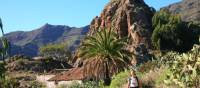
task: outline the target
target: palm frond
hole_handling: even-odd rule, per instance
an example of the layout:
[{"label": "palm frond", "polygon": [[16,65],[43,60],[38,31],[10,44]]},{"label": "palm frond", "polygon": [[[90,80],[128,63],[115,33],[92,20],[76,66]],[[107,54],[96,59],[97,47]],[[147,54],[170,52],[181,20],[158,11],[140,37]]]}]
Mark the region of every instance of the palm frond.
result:
[{"label": "palm frond", "polygon": [[[128,64],[130,61],[131,54],[128,53],[128,51],[124,50],[124,45],[125,47],[127,38],[117,39],[117,37],[116,33],[111,30],[113,29],[108,30],[104,29],[104,30],[97,32],[95,35],[87,37],[80,48],[80,55],[85,61],[84,68],[84,72],[88,75],[96,77],[97,79],[104,78],[105,78],[105,75],[108,74],[111,76],[116,73],[123,70],[123,69],[127,68]],[[107,70],[105,69],[106,67],[107,69]],[[107,71],[108,70],[110,71]]]}]

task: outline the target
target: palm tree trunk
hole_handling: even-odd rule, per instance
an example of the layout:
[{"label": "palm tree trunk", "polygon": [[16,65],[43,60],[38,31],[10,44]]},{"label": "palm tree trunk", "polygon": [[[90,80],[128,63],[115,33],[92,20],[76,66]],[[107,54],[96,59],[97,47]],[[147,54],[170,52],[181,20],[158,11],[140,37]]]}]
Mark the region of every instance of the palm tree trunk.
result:
[{"label": "palm tree trunk", "polygon": [[111,77],[110,79],[109,73],[108,62],[106,62],[106,71],[104,81],[104,85],[109,86],[111,82]]}]

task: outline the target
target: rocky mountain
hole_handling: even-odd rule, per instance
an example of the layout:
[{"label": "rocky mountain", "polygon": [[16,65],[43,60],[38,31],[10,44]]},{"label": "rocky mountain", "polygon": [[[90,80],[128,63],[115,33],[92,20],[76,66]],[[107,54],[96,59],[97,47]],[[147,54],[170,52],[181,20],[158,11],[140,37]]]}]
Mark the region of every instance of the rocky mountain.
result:
[{"label": "rocky mountain", "polygon": [[77,45],[79,45],[81,39],[84,38],[84,37],[88,31],[89,26],[87,26],[80,28],[72,27],[61,25],[55,25],[45,24],[45,25],[35,30],[26,32],[24,31],[22,31],[12,32],[5,35],[11,43],[11,49],[10,51],[11,55],[21,54],[24,55],[30,56],[32,57],[38,55],[38,51],[39,47],[43,46],[44,45],[64,42],[68,42],[70,43],[70,47],[68,47],[72,50],[70,51],[74,51]]},{"label": "rocky mountain", "polygon": [[166,9],[167,9],[171,12],[175,14],[180,14],[183,20],[186,21],[200,21],[200,0],[181,0],[183,1],[173,4],[172,4],[166,7],[163,8]]},{"label": "rocky mountain", "polygon": [[127,47],[127,49],[136,54],[146,56],[143,54],[146,54],[146,50],[144,49],[148,49],[151,48],[151,35],[153,30],[152,29],[152,24],[151,20],[153,16],[155,10],[147,5],[143,0],[111,0],[105,7],[99,17],[98,16],[94,18],[90,25],[90,29],[88,35],[92,35],[96,33],[96,31],[100,30],[104,30],[112,28],[119,36],[120,37],[129,37],[129,43]]},{"label": "rocky mountain", "polygon": [[121,37],[127,37],[129,36],[131,41],[130,44],[132,48],[135,47],[136,47],[142,43],[146,45],[146,47],[150,47],[150,37],[152,32],[151,25],[151,19],[153,15],[153,8],[151,8],[142,0],[113,0],[109,3],[108,3],[99,17],[94,18],[91,24],[89,32],[91,34],[95,33],[99,28],[102,29],[109,29],[111,26],[117,34]]}]

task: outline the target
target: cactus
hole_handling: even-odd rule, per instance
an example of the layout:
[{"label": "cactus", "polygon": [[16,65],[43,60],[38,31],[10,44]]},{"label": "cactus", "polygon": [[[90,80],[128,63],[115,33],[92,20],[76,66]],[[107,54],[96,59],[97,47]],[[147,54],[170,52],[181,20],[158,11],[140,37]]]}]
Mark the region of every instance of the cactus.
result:
[{"label": "cactus", "polygon": [[189,87],[196,87],[196,88],[200,86],[199,83],[200,85],[200,46],[196,45],[195,45],[193,49],[190,52],[179,55],[172,56],[174,57],[172,61],[170,61],[168,62],[172,64],[169,67],[169,68],[172,73],[170,76],[170,73],[168,77],[164,82],[167,84],[171,84],[173,83],[178,85],[183,88],[187,87],[191,88]]}]

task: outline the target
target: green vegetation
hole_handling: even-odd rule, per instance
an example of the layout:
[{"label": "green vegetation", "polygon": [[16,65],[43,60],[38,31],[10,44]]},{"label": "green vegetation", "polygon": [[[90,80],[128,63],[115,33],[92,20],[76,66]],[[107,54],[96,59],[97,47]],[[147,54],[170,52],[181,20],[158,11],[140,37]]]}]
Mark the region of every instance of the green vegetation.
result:
[{"label": "green vegetation", "polygon": [[[152,43],[155,48],[154,52],[157,50],[162,52],[167,51],[158,55],[153,53],[154,58],[144,63],[141,63],[138,68],[137,73],[138,78],[142,81],[143,88],[164,88],[168,87],[175,88],[198,88],[200,85],[200,46],[195,44],[200,44],[200,22],[183,22],[179,15],[173,15],[165,10],[161,10],[155,14],[152,20],[152,24],[154,29],[152,36]],[[83,75],[88,77],[82,84],[75,82],[71,85],[62,85],[57,88],[121,88],[126,86],[129,73],[128,65],[130,65],[132,55],[129,51],[125,50],[126,46],[128,42],[126,38],[119,39],[119,36],[111,29],[103,29],[105,30],[100,30],[95,34],[91,36],[87,36],[80,46],[78,55],[83,61],[83,69],[84,67]],[[0,62],[0,88],[18,88],[23,86],[19,86],[21,82],[26,82],[23,87],[27,87],[26,84],[32,88],[39,88],[44,87],[42,84],[36,81],[35,73],[43,74],[47,73],[55,69],[66,68],[66,67],[71,68],[71,65],[67,64],[69,63],[72,57],[67,43],[55,44],[51,44],[44,46],[40,48],[40,55],[44,57],[44,58],[37,60],[30,60],[30,58],[22,56],[18,56],[11,58],[6,61],[5,58],[8,57],[9,44],[8,40],[4,36],[3,26],[0,18],[0,25],[1,31],[3,36],[1,37],[2,47],[0,48],[0,52],[1,58],[4,62]],[[76,36],[71,38],[73,42],[80,36]],[[12,73],[7,71],[16,71]]]},{"label": "green vegetation", "polygon": [[71,85],[61,85],[56,88],[104,88],[103,84],[101,83],[103,82],[99,82],[97,85],[97,82],[93,81],[87,81],[80,84],[79,82],[75,81],[73,81]]},{"label": "green vegetation", "polygon": [[9,78],[10,77],[6,77],[6,68],[5,67],[6,63],[5,58],[8,56],[9,44],[8,40],[4,37],[4,33],[3,26],[1,18],[0,19],[0,28],[2,33],[1,42],[2,48],[1,46],[0,51],[1,59],[3,60],[3,64],[1,61],[0,64],[0,85],[1,83],[0,88],[16,88],[17,84],[15,80],[14,82],[14,80]]},{"label": "green vegetation", "polygon": [[51,44],[44,46],[40,48],[40,55],[41,55],[46,58],[51,58],[55,60],[64,61],[69,61],[70,57],[71,59],[71,54],[68,48],[67,49],[68,45],[66,43],[63,43],[59,44]]},{"label": "green vegetation", "polygon": [[100,79],[104,80],[104,84],[107,85],[109,85],[110,84],[112,75],[113,75],[122,71],[127,67],[130,61],[130,54],[128,51],[124,50],[124,47],[126,43],[126,39],[117,39],[117,35],[111,30],[110,30],[105,29],[98,32],[93,36],[88,36],[85,40],[80,48],[81,54],[80,52],[80,56],[87,61],[85,65],[84,66],[84,74],[89,75],[94,78],[100,80]]},{"label": "green vegetation", "polygon": [[0,52],[1,58],[4,62],[5,64],[5,58],[8,56],[9,44],[8,40],[4,37],[5,34],[4,33],[3,26],[1,18],[0,19],[0,27],[2,35],[1,39],[1,43],[2,47],[0,48]]},{"label": "green vegetation", "polygon": [[124,87],[124,84],[127,84],[127,80],[129,75],[129,71],[127,70],[122,72],[121,72],[118,74],[114,76],[113,77],[112,81],[109,87],[110,88],[122,88],[123,85]]},{"label": "green vegetation", "polygon": [[[158,49],[163,50],[167,49],[181,52],[184,51],[190,50],[189,46],[193,46],[194,43],[199,44],[198,40],[200,39],[200,29],[199,22],[191,22],[187,23],[185,22],[181,22],[180,17],[175,15],[172,15],[166,11],[161,10],[161,11],[156,14],[153,19],[154,24],[153,25],[155,29],[153,34],[152,36],[152,40],[154,44]],[[172,85],[180,87],[198,87],[200,83],[200,63],[199,61],[200,49],[199,45],[195,45],[193,49],[191,51],[181,54],[174,52],[168,52],[164,55],[160,55],[160,60],[158,60],[157,64],[163,65],[168,68],[169,72],[163,76],[167,79],[164,81],[167,86],[172,86]],[[173,48],[172,46],[171,48],[169,43],[172,43]],[[179,40],[182,38],[183,41]],[[183,43],[178,43],[178,42],[182,42]],[[175,43],[173,42],[177,42],[177,44]],[[181,34],[180,35],[180,36],[177,35]],[[185,41],[187,39],[187,42]],[[172,30],[169,29],[174,29]],[[185,44],[184,41],[186,42]]]},{"label": "green vegetation", "polygon": [[[22,81],[19,80],[22,78],[18,78],[10,77],[8,69],[7,70],[8,63],[13,61],[18,60],[18,62],[17,63],[23,66],[25,63],[26,62],[28,61],[28,58],[24,59],[15,58],[13,59],[5,60],[9,55],[8,53],[9,49],[10,45],[9,47],[9,43],[8,41],[4,36],[3,26],[1,20],[0,18],[0,26],[2,34],[1,41],[2,48],[1,46],[0,51],[1,58],[3,61],[2,63],[0,60],[0,88],[39,88],[43,87],[43,85],[35,81],[30,81],[29,85],[28,83],[29,86],[25,85],[27,86],[22,87],[21,85]],[[18,74],[14,74],[15,76]],[[12,65],[14,65],[13,63]],[[30,80],[30,77],[29,78]]]},{"label": "green vegetation", "polygon": [[181,52],[185,52],[190,50],[194,44],[198,42],[198,38],[199,34],[193,34],[194,28],[196,32],[196,30],[200,30],[200,28],[195,25],[191,23],[183,22],[180,17],[179,15],[173,15],[169,13],[169,12],[165,10],[161,10],[154,15],[153,20],[153,26],[154,30],[152,35],[152,39],[153,45],[154,45],[156,49],[163,50],[169,50]]},{"label": "green vegetation", "polygon": [[0,80],[0,85],[1,83],[0,88],[18,88],[19,85],[16,80],[17,79],[13,79],[7,78],[3,80]]},{"label": "green vegetation", "polygon": [[173,57],[171,61],[167,61],[169,64],[169,68],[172,73],[171,76],[169,73],[169,79],[164,81],[169,84],[174,83],[180,86],[181,87],[196,87],[196,88],[200,86],[199,83],[200,85],[200,46],[195,46],[190,52],[179,55],[180,54],[174,54],[176,55],[171,57]]}]

